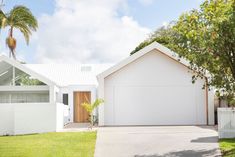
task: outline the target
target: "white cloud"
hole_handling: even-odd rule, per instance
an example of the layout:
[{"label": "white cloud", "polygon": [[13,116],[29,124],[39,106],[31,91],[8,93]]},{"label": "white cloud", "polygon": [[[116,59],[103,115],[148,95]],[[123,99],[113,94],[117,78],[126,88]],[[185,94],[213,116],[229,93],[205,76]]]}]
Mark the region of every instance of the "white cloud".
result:
[{"label": "white cloud", "polygon": [[35,60],[37,62],[55,62],[60,63],[67,62],[71,63],[78,62],[86,63],[103,62],[116,62],[129,55],[130,51],[134,49],[138,44],[146,38],[150,31],[150,30],[139,25],[132,17],[126,16],[120,17],[118,14],[119,8],[126,5],[125,0],[78,0],[56,0],[56,8],[53,15],[45,15],[40,18],[39,27],[40,28],[37,35],[37,53]]}]

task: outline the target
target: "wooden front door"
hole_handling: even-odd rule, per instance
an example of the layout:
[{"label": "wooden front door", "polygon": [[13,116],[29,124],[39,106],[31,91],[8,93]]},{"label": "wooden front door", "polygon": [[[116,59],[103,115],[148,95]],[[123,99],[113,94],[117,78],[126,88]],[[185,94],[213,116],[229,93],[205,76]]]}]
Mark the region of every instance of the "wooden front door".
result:
[{"label": "wooden front door", "polygon": [[89,92],[74,92],[74,122],[77,123],[84,123],[89,121],[89,113],[80,105],[85,102],[86,102],[90,103],[91,99],[91,93]]}]

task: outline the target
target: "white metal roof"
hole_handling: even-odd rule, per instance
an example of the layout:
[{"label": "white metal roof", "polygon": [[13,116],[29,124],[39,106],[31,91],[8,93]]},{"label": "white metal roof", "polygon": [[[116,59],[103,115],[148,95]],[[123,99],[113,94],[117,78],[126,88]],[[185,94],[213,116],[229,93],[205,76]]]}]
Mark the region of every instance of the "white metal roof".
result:
[{"label": "white metal roof", "polygon": [[25,66],[43,76],[54,82],[58,85],[61,86],[80,85],[98,85],[96,77],[97,75],[98,74],[106,70],[112,66],[111,64],[25,64]]}]

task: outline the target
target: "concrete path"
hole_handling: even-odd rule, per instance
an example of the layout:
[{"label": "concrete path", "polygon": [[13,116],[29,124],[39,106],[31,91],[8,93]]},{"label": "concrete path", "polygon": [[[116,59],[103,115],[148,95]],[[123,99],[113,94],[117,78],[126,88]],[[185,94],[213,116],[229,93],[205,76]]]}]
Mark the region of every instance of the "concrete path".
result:
[{"label": "concrete path", "polygon": [[94,126],[94,128],[93,126],[91,130],[90,125],[89,123],[70,123],[66,125],[66,127],[65,125],[63,129],[58,131],[59,132],[84,132],[97,131],[98,128]]},{"label": "concrete path", "polygon": [[218,141],[218,136],[217,132],[214,127],[187,126],[161,126],[157,127],[104,127],[98,129],[97,140],[95,153],[95,157],[162,157],[160,156],[167,157],[211,157],[220,156]]}]

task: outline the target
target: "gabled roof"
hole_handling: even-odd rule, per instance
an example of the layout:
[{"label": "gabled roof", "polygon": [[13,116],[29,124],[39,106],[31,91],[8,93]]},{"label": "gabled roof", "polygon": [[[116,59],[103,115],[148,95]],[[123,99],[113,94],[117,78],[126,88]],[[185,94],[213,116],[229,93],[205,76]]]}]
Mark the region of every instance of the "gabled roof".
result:
[{"label": "gabled roof", "polygon": [[191,66],[190,65],[189,61],[183,58],[179,58],[179,55],[176,53],[172,51],[166,47],[156,42],[154,42],[149,45],[145,47],[139,51],[134,54],[130,56],[126,59],[117,64],[112,67],[101,73],[97,76],[98,79],[102,79],[115,72],[127,65],[153,50],[156,50],[166,55],[172,59],[182,64],[187,67]]},{"label": "gabled roof", "polygon": [[9,58],[4,55],[0,55],[0,62],[3,61],[17,68],[26,73],[39,80],[43,82],[48,85],[56,85],[55,83],[44,76],[32,70],[26,66],[25,65],[25,64],[20,63],[20,62]]},{"label": "gabled roof", "polygon": [[54,82],[59,86],[63,87],[67,86],[71,86],[75,85],[80,86],[97,86],[98,84],[96,77],[97,75],[98,74],[111,67],[113,65],[111,64],[26,64],[25,66],[30,69],[46,77]]}]

